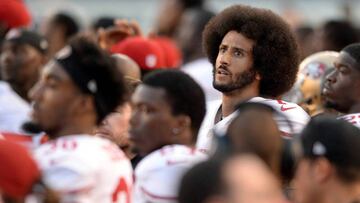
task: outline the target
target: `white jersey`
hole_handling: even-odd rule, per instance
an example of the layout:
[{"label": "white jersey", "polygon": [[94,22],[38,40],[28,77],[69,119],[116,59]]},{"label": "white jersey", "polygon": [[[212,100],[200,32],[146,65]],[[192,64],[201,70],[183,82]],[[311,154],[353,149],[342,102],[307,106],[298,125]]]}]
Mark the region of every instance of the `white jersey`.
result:
[{"label": "white jersey", "polygon": [[360,128],[360,113],[352,113],[354,114],[349,114],[338,117],[338,119],[342,119],[347,121],[357,127]]},{"label": "white jersey", "polygon": [[61,203],[131,203],[132,181],[133,183],[132,168],[130,162],[122,151],[114,144],[103,138],[86,135],[72,135],[70,136],[65,136],[41,145],[35,152],[35,158],[39,165],[43,175],[45,183],[52,189],[60,194],[61,199]]},{"label": "white jersey", "polygon": [[0,131],[5,132],[22,133],[21,126],[25,121],[29,120],[29,116],[30,108],[29,104],[13,91],[9,85],[9,84],[3,81],[0,81]]},{"label": "white jersey", "polygon": [[[247,101],[250,102],[256,102],[266,104],[272,107],[280,113],[274,115],[274,119],[277,123],[280,131],[286,136],[288,135],[300,133],[306,125],[310,119],[309,115],[298,105],[294,103],[287,102],[280,100],[267,99],[260,97],[255,97]],[[222,100],[210,102],[207,105],[207,112],[199,132],[197,143],[197,148],[203,151],[207,152],[211,151],[214,143],[213,142],[214,135],[213,131],[216,131],[220,135],[224,135],[227,130],[228,125],[230,124],[233,119],[240,113],[236,111],[231,114],[215,124],[214,123],[216,115],[221,106]]]},{"label": "white jersey", "polygon": [[135,170],[135,181],[133,199],[135,203],[173,203],[177,202],[177,196],[181,179],[185,172],[198,162],[204,161],[207,157],[207,155],[193,148],[182,145],[169,145],[153,152],[140,161]]}]

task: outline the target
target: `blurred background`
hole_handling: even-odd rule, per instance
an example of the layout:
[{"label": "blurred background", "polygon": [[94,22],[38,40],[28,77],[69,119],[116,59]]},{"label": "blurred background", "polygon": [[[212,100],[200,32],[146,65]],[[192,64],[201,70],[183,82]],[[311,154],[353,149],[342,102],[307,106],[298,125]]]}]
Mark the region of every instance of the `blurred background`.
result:
[{"label": "blurred background", "polygon": [[[161,4],[163,0],[77,0],[64,0],[60,1],[46,0],[26,0],[25,2],[30,10],[35,21],[37,27],[44,17],[48,16],[58,11],[68,11],[78,18],[81,24],[86,27],[95,19],[101,16],[113,16],[123,18],[135,19],[139,22],[145,33],[150,31],[152,25],[153,25]],[[219,11],[230,5],[238,3],[250,5],[258,7],[268,8],[287,18],[292,23],[302,23],[313,26],[316,26],[328,19],[347,19],[352,21],[355,25],[359,25],[360,19],[360,12],[354,12],[360,8],[360,1],[355,0],[272,0],[207,0],[206,7],[215,12]]]}]

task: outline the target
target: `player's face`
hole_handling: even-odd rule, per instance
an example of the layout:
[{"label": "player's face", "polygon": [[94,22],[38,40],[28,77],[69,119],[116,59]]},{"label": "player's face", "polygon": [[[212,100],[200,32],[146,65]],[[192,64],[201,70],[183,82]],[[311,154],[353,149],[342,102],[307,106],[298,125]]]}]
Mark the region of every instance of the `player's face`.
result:
[{"label": "player's face", "polygon": [[255,79],[256,72],[252,69],[253,65],[253,59],[252,50],[255,43],[253,40],[247,38],[243,35],[235,31],[231,31],[226,34],[221,43],[219,47],[219,52],[216,61],[216,66],[213,70],[213,84],[214,88],[222,92],[230,92],[234,90],[241,89],[247,86],[252,83]]},{"label": "player's face", "polygon": [[323,93],[325,97],[325,104],[329,107],[333,108],[341,112],[347,113],[353,104],[360,102],[360,95],[359,91],[360,85],[360,64],[357,63],[355,59],[345,52],[341,52],[334,64],[335,68],[327,77],[324,86]]},{"label": "player's face", "polygon": [[165,145],[171,144],[174,136],[172,132],[176,124],[176,116],[172,115],[172,110],[167,98],[165,90],[161,88],[158,88],[145,85],[139,85],[132,96],[132,116],[130,120],[130,138],[133,142],[135,148],[141,155],[145,155]]},{"label": "player's face", "polygon": [[33,123],[39,125],[39,127],[51,136],[66,126],[71,124],[70,120],[72,119],[75,110],[79,108],[79,100],[82,95],[80,91],[72,81],[70,77],[60,65],[53,61],[51,61],[44,67],[39,80],[31,90],[29,96],[33,103],[32,115],[31,113]]},{"label": "player's face", "polygon": [[8,41],[3,44],[0,58],[1,70],[2,79],[12,84],[19,86],[25,86],[26,89],[30,89],[32,85],[36,82],[40,73],[40,68],[42,67],[44,59],[43,55],[33,47],[27,44],[21,44]]},{"label": "player's face", "polygon": [[222,173],[223,179],[227,189],[226,196],[227,202],[238,203],[285,203],[284,198],[281,191],[280,186],[274,176],[264,163],[259,160],[251,156],[247,157],[246,155],[242,157],[236,157],[232,158],[225,163]]},{"label": "player's face", "polygon": [[315,180],[314,166],[312,162],[309,160],[305,159],[301,159],[298,164],[295,175],[294,179],[293,192],[294,192],[293,197],[296,203],[307,203],[316,202],[318,202],[313,200],[315,200],[317,195],[315,194],[318,192],[316,183],[312,180]]}]

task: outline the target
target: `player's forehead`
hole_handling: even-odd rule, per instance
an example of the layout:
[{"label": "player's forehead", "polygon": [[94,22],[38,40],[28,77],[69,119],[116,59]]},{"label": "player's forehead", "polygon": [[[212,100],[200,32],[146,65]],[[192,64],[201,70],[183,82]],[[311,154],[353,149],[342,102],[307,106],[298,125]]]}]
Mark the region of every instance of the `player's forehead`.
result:
[{"label": "player's forehead", "polygon": [[42,78],[45,79],[55,79],[59,81],[71,81],[71,78],[61,66],[61,65],[56,62],[55,60],[52,60],[46,64],[42,70],[41,75]]},{"label": "player's forehead", "polygon": [[253,47],[255,43],[255,41],[246,37],[245,35],[234,30],[231,30],[226,34],[222,40],[221,44],[222,46],[226,46],[243,49],[248,51],[252,50]]},{"label": "player's forehead", "polygon": [[341,51],[339,55],[336,59],[334,63],[339,66],[340,65],[345,65],[351,68],[359,68],[359,64],[354,57],[353,57],[348,53],[344,51]]},{"label": "player's forehead", "polygon": [[166,92],[164,88],[159,87],[155,87],[144,84],[140,84],[136,89],[133,95],[132,96],[132,103],[147,103],[155,105],[166,105],[167,103]]}]

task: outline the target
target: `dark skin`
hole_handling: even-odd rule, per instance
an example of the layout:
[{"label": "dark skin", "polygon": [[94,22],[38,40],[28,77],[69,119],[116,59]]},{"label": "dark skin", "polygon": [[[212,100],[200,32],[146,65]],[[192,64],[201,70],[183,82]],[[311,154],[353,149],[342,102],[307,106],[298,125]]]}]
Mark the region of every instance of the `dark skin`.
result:
[{"label": "dark skin", "polygon": [[132,116],[130,120],[130,138],[133,142],[140,155],[146,155],[166,145],[175,144],[181,144],[191,146],[193,145],[191,126],[191,122],[189,116],[180,114],[181,115],[173,115],[172,110],[164,89],[153,87],[143,84],[138,86],[132,97]]},{"label": "dark skin", "polygon": [[44,64],[46,60],[45,55],[35,48],[28,44],[25,44],[8,41],[6,40],[2,46],[2,52],[0,56],[1,71],[2,79],[8,82],[15,91],[18,94],[25,100],[29,101],[28,92],[38,79],[41,69]]},{"label": "dark skin", "polygon": [[360,95],[359,91],[360,85],[360,64],[352,56],[347,53],[342,51],[337,59],[334,64],[336,69],[327,76],[323,91],[325,98],[325,104],[343,113],[351,113],[360,112]]},{"label": "dark skin", "polygon": [[83,94],[77,86],[73,82],[70,77],[60,65],[54,61],[50,61],[43,69],[40,79],[30,91],[29,96],[33,102],[32,119],[32,123],[39,125],[41,129],[47,133],[51,138],[55,138],[67,135],[82,134],[90,134],[93,132],[96,125],[96,120],[97,116],[93,98],[89,95]]}]

